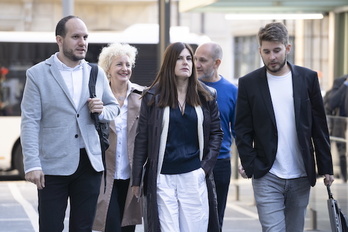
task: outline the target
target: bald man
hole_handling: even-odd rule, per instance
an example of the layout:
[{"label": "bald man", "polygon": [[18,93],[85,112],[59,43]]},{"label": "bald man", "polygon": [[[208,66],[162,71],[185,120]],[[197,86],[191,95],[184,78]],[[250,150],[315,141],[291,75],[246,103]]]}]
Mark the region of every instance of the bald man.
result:
[{"label": "bald man", "polygon": [[225,210],[231,175],[231,146],[235,135],[234,130],[235,112],[235,108],[237,97],[237,87],[218,73],[218,69],[221,63],[223,54],[221,46],[214,42],[209,42],[201,45],[197,48],[195,53],[196,69],[200,80],[205,84],[216,89],[218,106],[220,113],[221,127],[224,134],[222,143],[217,161],[213,171],[216,187],[218,207],[218,212],[220,227],[220,231],[222,231],[223,219]]}]

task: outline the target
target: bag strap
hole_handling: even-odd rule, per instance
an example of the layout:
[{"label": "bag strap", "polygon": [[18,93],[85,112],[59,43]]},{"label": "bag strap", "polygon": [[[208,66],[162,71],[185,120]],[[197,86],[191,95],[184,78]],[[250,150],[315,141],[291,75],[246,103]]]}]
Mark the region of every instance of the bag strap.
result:
[{"label": "bag strap", "polygon": [[[95,124],[95,127],[98,133],[100,141],[101,150],[103,166],[104,166],[104,192],[105,194],[106,186],[106,169],[105,152],[102,135],[102,131],[97,113],[91,113],[91,116]],[[96,64],[88,63],[91,67],[91,69],[89,81],[89,86],[90,98],[92,98],[96,97],[96,93],[95,89],[98,73],[98,67]]]},{"label": "bag strap", "polygon": [[[95,88],[97,79],[98,71],[98,67],[96,64],[88,63],[91,67],[90,78],[89,77],[89,82],[88,87],[89,85],[90,98],[95,98],[96,96],[96,92]],[[99,122],[98,114],[96,113],[91,113],[91,117],[95,124],[96,130],[99,132],[100,127]]]},{"label": "bag strap", "polygon": [[91,67],[90,77],[89,82],[89,87],[90,97],[92,98],[96,97],[95,88],[97,79],[98,71],[98,66],[96,64],[88,63]]}]

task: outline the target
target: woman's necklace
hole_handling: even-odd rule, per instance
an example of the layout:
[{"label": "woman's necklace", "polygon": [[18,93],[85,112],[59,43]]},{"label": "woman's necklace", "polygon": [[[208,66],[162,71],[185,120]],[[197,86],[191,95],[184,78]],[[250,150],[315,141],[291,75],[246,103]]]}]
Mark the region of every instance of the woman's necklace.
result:
[{"label": "woman's necklace", "polygon": [[178,102],[179,108],[182,114],[183,115],[184,115],[185,109],[186,101],[183,101],[182,105],[178,99]]},{"label": "woman's necklace", "polygon": [[123,94],[120,94],[116,93],[114,90],[112,91],[113,93],[120,105],[121,107],[123,104],[123,103],[127,96],[127,93]]},{"label": "woman's necklace", "polygon": [[123,101],[126,99],[126,96],[117,96],[116,98],[118,99],[116,100]]},{"label": "woman's necklace", "polygon": [[122,107],[124,104],[124,102],[126,98],[126,96],[116,96],[116,98],[118,102],[120,107]]}]

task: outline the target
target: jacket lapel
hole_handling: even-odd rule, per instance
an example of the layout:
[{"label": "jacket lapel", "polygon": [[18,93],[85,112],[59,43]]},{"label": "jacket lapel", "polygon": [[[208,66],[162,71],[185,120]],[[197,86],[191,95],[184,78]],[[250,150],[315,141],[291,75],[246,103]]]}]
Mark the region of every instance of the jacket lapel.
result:
[{"label": "jacket lapel", "polygon": [[[87,100],[90,96],[88,84],[89,84],[90,74],[91,67],[86,63],[88,62],[84,62],[82,66],[83,68],[83,75],[82,88],[80,100],[79,106],[77,107],[78,111],[80,111],[82,107],[86,104],[87,104]],[[102,96],[96,96],[101,99],[102,99]],[[97,83],[96,85],[96,94],[97,92]]]},{"label": "jacket lapel", "polygon": [[302,81],[301,77],[294,66],[288,63],[291,69],[292,74],[293,92],[294,106],[295,116],[295,120],[298,121],[297,119],[299,118],[301,106],[301,102],[303,90],[304,87],[305,89],[305,82]]},{"label": "jacket lapel", "polygon": [[128,109],[127,116],[128,120],[127,122],[128,134],[129,134],[133,127],[136,126],[136,123],[139,117],[139,110],[141,105],[141,101],[140,98],[143,90],[141,89],[136,85],[130,82],[128,82],[128,88],[130,88],[130,93],[128,97]]},{"label": "jacket lapel", "polygon": [[66,96],[69,100],[73,107],[75,108],[73,99],[71,97],[67,86],[60,72],[57,67],[54,63],[54,56],[52,56],[52,57],[47,60],[46,59],[47,65],[48,63],[50,67],[50,71],[55,81],[56,81],[58,85],[63,91]]},{"label": "jacket lapel", "polygon": [[130,93],[130,95],[128,99],[128,104],[127,119],[128,117],[127,123],[127,127],[128,135],[136,121],[139,116],[138,108],[139,109],[140,107],[139,105],[140,103],[141,102],[133,98],[139,98],[139,95]]},{"label": "jacket lapel", "polygon": [[259,92],[260,90],[261,94],[266,110],[270,115],[269,115],[275,127],[276,127],[276,123],[275,118],[273,106],[268,83],[266,74],[266,70],[264,66],[264,70],[258,80]]}]

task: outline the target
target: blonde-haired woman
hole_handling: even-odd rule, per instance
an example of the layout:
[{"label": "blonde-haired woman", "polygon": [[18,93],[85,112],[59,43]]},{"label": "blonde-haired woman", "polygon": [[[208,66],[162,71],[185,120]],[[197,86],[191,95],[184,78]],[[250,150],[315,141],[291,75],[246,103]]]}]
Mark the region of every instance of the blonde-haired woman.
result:
[{"label": "blonde-haired woman", "polygon": [[127,44],[114,43],[102,49],[99,59],[98,65],[104,69],[110,82],[110,86],[113,93],[120,105],[121,110],[120,114],[110,125],[110,133],[109,138],[110,142],[110,146],[106,152],[107,186],[104,193],[104,183],[103,179],[99,197],[96,215],[93,229],[97,231],[114,232],[134,232],[136,224],[142,224],[142,216],[141,205],[131,192],[130,183],[135,134],[138,122],[140,106],[141,102],[140,98],[144,87],[131,82],[132,69],[134,66],[137,53],[137,49]]}]

